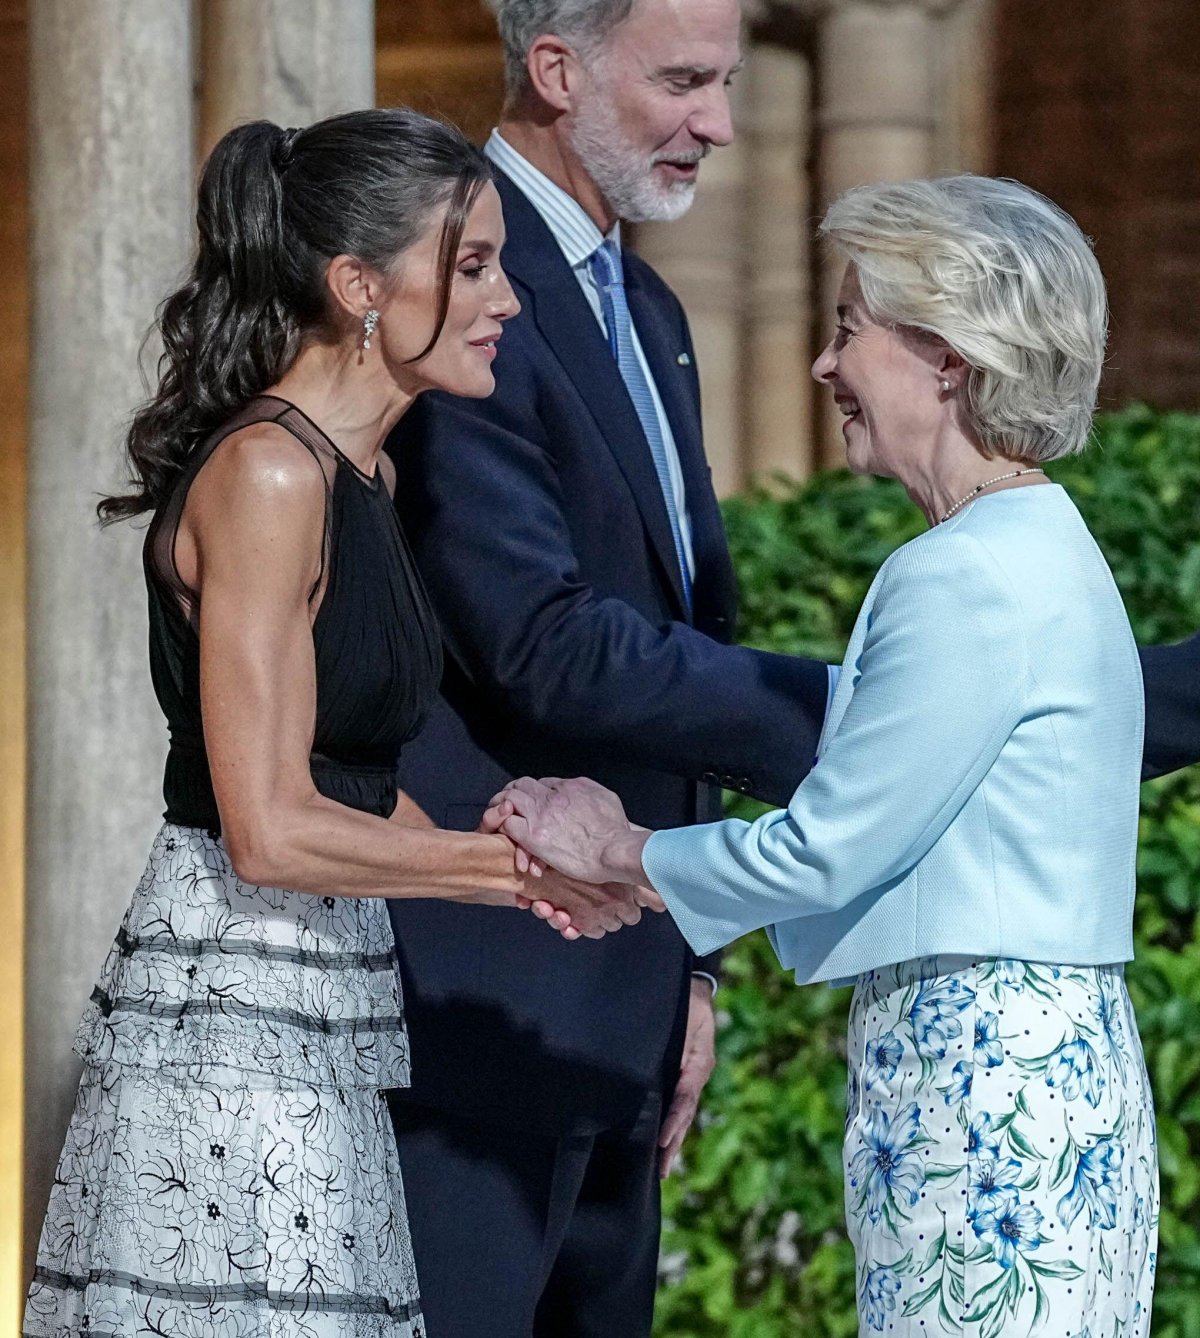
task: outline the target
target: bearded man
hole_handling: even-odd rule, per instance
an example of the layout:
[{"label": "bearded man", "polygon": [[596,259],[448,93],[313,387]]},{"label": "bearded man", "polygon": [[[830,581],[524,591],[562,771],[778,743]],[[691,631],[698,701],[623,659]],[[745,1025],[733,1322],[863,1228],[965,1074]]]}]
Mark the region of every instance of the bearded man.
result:
[{"label": "bearded man", "polygon": [[[701,441],[697,371],[684,312],[661,278],[621,245],[620,221],[674,220],[690,207],[703,158],[732,139],[727,89],[741,62],[738,0],[493,0],[506,52],[507,106],[488,143],[509,231],[502,260],[523,306],[497,344],[496,391],[489,401],[426,395],[388,443],[398,471],[397,505],[445,633],[447,670],[439,706],[401,759],[400,785],[439,826],[472,830],[492,796],[514,775],[591,775],[619,793],[632,820],[656,828],[718,818],[722,785],[785,804],[812,760],[828,694],[827,666],[733,647],[736,587]],[[650,1333],[659,1235],[659,1182],[682,1142],[713,1064],[715,962],[695,960],[668,916],[651,916],[600,941],[562,942],[529,916],[438,902],[391,902],[414,1059],[413,1087],[392,1101],[425,1313],[435,1338],[633,1338]],[[473,259],[455,282],[470,283]]]}]

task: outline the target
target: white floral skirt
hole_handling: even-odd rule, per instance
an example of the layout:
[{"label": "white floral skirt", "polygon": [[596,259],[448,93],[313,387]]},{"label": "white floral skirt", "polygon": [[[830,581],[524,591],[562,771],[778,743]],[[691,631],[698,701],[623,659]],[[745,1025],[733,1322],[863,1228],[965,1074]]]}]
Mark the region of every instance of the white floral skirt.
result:
[{"label": "white floral skirt", "polygon": [[92,1338],[168,1335],[177,1338],[425,1338],[396,1146],[382,1088],[407,1083],[408,1051],[385,903],[313,896],[240,884],[219,841],[202,831],[164,825],[79,1029],[76,1047],[86,1063],[50,1198],[22,1329],[29,1338],[85,1334]]},{"label": "white floral skirt", "polygon": [[997,1337],[1038,1332],[1050,1338],[1145,1338],[1149,1336],[1159,1201],[1153,1105],[1141,1049],[1121,967],[1061,967],[1013,961],[940,957],[902,963],[860,977],[853,996],[848,1036],[849,1098],[845,1154],[847,1220],[856,1255],[861,1335]]}]

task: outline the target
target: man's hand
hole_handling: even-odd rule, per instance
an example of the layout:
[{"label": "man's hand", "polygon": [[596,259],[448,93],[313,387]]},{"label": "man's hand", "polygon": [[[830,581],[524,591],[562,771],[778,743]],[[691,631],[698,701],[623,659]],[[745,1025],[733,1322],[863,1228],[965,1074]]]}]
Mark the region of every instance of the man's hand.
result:
[{"label": "man's hand", "polygon": [[694,976],[691,981],[687,1027],[679,1077],[671,1104],[659,1134],[659,1172],[661,1180],[667,1177],[696,1115],[701,1094],[715,1066],[715,1019],[712,999],[713,990],[709,981]]},{"label": "man's hand", "polygon": [[[532,909],[536,917],[544,920],[570,941],[584,936],[599,938],[624,926],[639,923],[642,909],[664,910],[662,901],[651,889],[616,882],[598,885],[584,882],[537,864],[527,858],[522,869],[519,847],[517,864],[526,879],[529,896],[516,896],[520,909]],[[482,816],[477,832],[484,834],[501,832],[506,820],[513,815],[513,805],[498,795]]]},{"label": "man's hand", "polygon": [[536,874],[545,867],[557,868],[572,877],[595,884],[644,881],[640,855],[648,833],[631,827],[618,795],[586,777],[567,780],[553,777],[540,780],[524,777],[510,783],[492,799],[485,821],[495,821],[493,811],[506,802],[512,811],[500,829],[517,844],[525,858],[518,861],[518,869]]},{"label": "man's hand", "polygon": [[494,799],[491,804],[482,815],[475,833],[480,834],[492,835],[500,832],[505,822],[513,813],[512,805],[505,800],[498,803]]}]

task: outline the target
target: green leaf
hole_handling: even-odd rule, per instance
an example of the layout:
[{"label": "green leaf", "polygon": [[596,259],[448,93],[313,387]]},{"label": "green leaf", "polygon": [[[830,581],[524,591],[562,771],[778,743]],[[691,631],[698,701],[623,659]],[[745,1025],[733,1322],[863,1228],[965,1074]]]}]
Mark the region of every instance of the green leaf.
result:
[{"label": "green leaf", "polygon": [[999,1301],[990,1310],[980,1330],[981,1338],[997,1338],[1001,1333],[1006,1322],[1005,1307]]},{"label": "green leaf", "polygon": [[991,1312],[994,1307],[1003,1303],[1008,1283],[1012,1270],[1001,1270],[993,1279],[975,1292],[971,1299],[971,1308],[966,1317],[966,1322],[978,1322]]},{"label": "green leaf", "polygon": [[929,1273],[942,1257],[946,1241],[946,1233],[944,1229],[931,1243],[920,1265],[915,1271],[916,1277],[921,1277]]},{"label": "green leaf", "polygon": [[1030,1330],[1031,1334],[1040,1329],[1048,1316],[1049,1306],[1047,1295],[1037,1275],[1031,1275],[1035,1293],[1035,1307]]},{"label": "green leaf", "polygon": [[907,1299],[902,1312],[904,1317],[908,1318],[920,1311],[940,1289],[941,1283],[939,1278],[922,1290]]},{"label": "green leaf", "polygon": [[1072,1143],[1067,1142],[1060,1151],[1052,1166],[1050,1178],[1048,1182],[1048,1189],[1053,1190],[1063,1183],[1073,1174],[1075,1157],[1075,1150]]},{"label": "green leaf", "polygon": [[1063,1280],[1072,1280],[1080,1276],[1084,1271],[1082,1267],[1073,1261],[1069,1260],[1045,1261],[1026,1257],[1025,1262],[1031,1271],[1041,1277]]},{"label": "green leaf", "polygon": [[1112,1281],[1113,1269],[1112,1263],[1106,1248],[1103,1235],[1101,1235],[1099,1246],[1099,1258],[1101,1269],[1106,1279],[1110,1282]]},{"label": "green leaf", "polygon": [[1014,1150],[1024,1157],[1040,1160],[1044,1160],[1029,1141],[1020,1131],[1015,1122],[1007,1129],[1007,1137]]},{"label": "green leaf", "polygon": [[1019,1268],[1015,1266],[1008,1271],[1008,1280],[1005,1292],[1005,1301],[1010,1312],[1014,1315],[1020,1303],[1022,1292],[1021,1278]]}]

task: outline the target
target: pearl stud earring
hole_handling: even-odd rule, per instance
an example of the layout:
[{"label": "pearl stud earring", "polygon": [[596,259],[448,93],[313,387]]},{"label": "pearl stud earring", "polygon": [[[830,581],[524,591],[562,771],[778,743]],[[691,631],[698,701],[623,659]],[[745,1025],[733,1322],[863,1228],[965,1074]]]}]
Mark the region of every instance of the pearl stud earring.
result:
[{"label": "pearl stud earring", "polygon": [[940,383],[941,389],[943,393],[948,393],[951,388],[951,384],[949,380],[943,379]]},{"label": "pearl stud earring", "polygon": [[372,308],[366,312],[363,318],[364,335],[362,342],[362,348],[367,351],[371,345],[371,339],[375,332],[379,322],[380,314],[376,309]]}]

